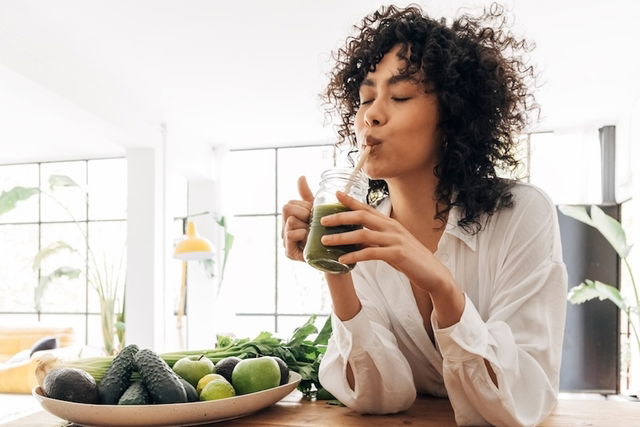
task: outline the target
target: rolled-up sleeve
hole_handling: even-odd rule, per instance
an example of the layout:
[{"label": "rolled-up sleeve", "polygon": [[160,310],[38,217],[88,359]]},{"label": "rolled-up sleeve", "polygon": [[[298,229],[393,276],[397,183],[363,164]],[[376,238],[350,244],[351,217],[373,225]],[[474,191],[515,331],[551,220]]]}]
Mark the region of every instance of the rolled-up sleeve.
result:
[{"label": "rolled-up sleeve", "polygon": [[[367,283],[363,277],[356,270],[352,274],[359,284],[356,288],[362,307],[356,316],[346,321],[342,321],[332,313],[332,323],[333,331],[319,369],[319,377],[321,384],[339,400],[351,409],[361,413],[382,414],[399,412],[410,407],[416,398],[416,391],[410,366],[406,359],[399,349],[396,339],[391,331],[387,315],[379,309],[382,305],[375,303],[376,296],[367,294]],[[351,368],[354,376],[355,386],[352,390],[347,381],[347,362]]]},{"label": "rolled-up sleeve", "polygon": [[[567,278],[565,266],[562,261],[560,239],[555,208],[546,198],[539,197],[521,212],[529,211],[507,225],[513,230],[506,242],[492,288],[491,306],[488,315],[483,319],[472,301],[466,296],[464,311],[459,322],[447,328],[439,329],[436,316],[432,313],[435,336],[443,358],[443,378],[459,425],[475,425],[488,424],[514,426],[539,424],[553,409],[557,401],[561,355],[566,309]],[[497,379],[497,388],[489,375],[485,362],[489,363]]]}]

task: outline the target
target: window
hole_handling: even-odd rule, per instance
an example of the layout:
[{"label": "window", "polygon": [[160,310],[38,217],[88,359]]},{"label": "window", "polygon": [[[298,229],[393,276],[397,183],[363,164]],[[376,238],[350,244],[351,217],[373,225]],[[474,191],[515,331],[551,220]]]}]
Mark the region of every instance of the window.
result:
[{"label": "window", "polygon": [[[0,192],[7,191],[16,186],[41,188],[42,193],[18,203],[14,209],[0,216],[0,295],[0,325],[21,325],[43,322],[49,325],[74,327],[77,343],[99,347],[103,345],[100,321],[100,304],[96,293],[87,279],[87,270],[91,276],[95,267],[108,269],[110,274],[126,270],[126,206],[127,184],[126,158],[103,159],[7,165],[0,165]],[[36,309],[36,294],[40,277],[62,266],[73,266],[81,271],[76,278],[61,278],[53,280],[47,285],[40,301],[40,310]],[[39,271],[33,269],[34,258],[39,251],[54,242],[66,242],[73,250],[62,251],[44,259]],[[51,190],[49,186],[50,176],[66,175],[80,186],[62,187]],[[88,246],[93,251],[96,263],[87,260]]]},{"label": "window", "polygon": [[234,187],[229,201],[231,210],[234,214],[232,232],[236,237],[225,275],[225,282],[237,292],[236,325],[235,333],[239,336],[253,336],[262,330],[270,330],[285,338],[290,336],[293,330],[304,323],[311,314],[318,314],[317,326],[321,327],[331,309],[331,302],[322,273],[300,262],[290,260],[285,255],[281,237],[281,208],[290,199],[299,199],[296,182],[299,175],[305,175],[313,192],[317,189],[322,171],[335,166],[336,154],[332,145],[239,150],[233,150],[229,156],[231,176],[227,182],[232,182]]}]

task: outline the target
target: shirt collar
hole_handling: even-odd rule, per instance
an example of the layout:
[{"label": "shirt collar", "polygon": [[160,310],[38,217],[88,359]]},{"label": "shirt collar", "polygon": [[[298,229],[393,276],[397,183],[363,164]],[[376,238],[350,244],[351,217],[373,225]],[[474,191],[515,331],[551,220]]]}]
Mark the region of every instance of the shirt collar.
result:
[{"label": "shirt collar", "polygon": [[450,210],[448,216],[447,224],[444,232],[456,237],[465,243],[471,250],[475,251],[477,246],[477,234],[470,234],[465,231],[458,223],[461,217],[461,208],[458,206],[453,206]]},{"label": "shirt collar", "polygon": [[[457,224],[461,216],[461,208],[457,206],[453,206],[449,212],[446,226],[444,232],[459,239],[467,245],[471,250],[475,251],[477,247],[477,234],[470,234],[464,231],[462,227]],[[385,215],[390,217],[391,207],[391,202],[389,197],[385,197],[379,204],[376,209]]]}]

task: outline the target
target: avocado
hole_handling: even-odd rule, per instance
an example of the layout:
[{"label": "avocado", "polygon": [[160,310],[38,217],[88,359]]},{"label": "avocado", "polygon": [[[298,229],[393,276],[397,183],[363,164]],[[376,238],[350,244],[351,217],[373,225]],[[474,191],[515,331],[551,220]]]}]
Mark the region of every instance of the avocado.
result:
[{"label": "avocado", "polygon": [[276,356],[272,356],[273,359],[275,359],[279,366],[281,375],[280,384],[281,385],[287,384],[289,380],[289,369],[286,363],[280,358]]},{"label": "avocado", "polygon": [[99,396],[101,404],[106,404],[113,405],[117,404],[120,398],[131,383],[131,374],[135,368],[134,356],[139,350],[135,344],[131,344],[122,349],[118,355],[113,360],[111,365],[103,378],[98,385]]},{"label": "avocado", "polygon": [[187,397],[187,401],[190,402],[195,402],[199,401],[199,396],[197,391],[193,386],[193,385],[183,378],[179,376],[179,379],[183,386],[185,390]]},{"label": "avocado", "polygon": [[49,350],[58,348],[59,343],[58,338],[53,336],[49,336],[41,339],[32,345],[29,356],[31,356],[38,351]]},{"label": "avocado", "polygon": [[96,404],[99,400],[98,389],[94,378],[86,372],[77,368],[63,367],[65,368],[57,368],[49,372],[43,380],[42,390],[46,396],[55,399],[73,402],[92,404]]},{"label": "avocado", "polygon": [[131,384],[120,398],[117,405],[147,405],[152,403],[151,397],[142,382],[135,382]]},{"label": "avocado", "polygon": [[135,356],[135,364],[148,391],[154,403],[160,404],[177,403],[187,403],[187,395],[184,387],[180,381],[178,376],[174,373],[164,360],[160,358],[158,354],[148,349],[142,349]]},{"label": "avocado", "polygon": [[233,356],[227,357],[222,359],[215,364],[215,373],[222,375],[230,384],[232,380],[232,372],[235,367],[241,360],[240,358]]}]

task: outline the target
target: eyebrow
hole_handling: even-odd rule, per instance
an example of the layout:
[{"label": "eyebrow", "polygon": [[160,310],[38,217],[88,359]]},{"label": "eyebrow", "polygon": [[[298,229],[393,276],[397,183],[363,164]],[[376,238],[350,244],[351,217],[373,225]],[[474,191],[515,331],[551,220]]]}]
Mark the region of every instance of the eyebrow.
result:
[{"label": "eyebrow", "polygon": [[[411,81],[412,77],[408,75],[396,74],[386,80],[386,85],[389,86],[402,82],[407,81]],[[375,87],[375,81],[370,78],[365,78],[361,84],[363,86]]]}]

